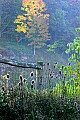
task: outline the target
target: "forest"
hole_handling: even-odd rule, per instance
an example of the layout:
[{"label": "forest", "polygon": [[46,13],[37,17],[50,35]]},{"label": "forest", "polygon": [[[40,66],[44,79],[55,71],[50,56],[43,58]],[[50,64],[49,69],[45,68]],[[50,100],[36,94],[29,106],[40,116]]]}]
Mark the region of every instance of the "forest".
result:
[{"label": "forest", "polygon": [[0,120],[80,120],[80,0],[0,0]]}]

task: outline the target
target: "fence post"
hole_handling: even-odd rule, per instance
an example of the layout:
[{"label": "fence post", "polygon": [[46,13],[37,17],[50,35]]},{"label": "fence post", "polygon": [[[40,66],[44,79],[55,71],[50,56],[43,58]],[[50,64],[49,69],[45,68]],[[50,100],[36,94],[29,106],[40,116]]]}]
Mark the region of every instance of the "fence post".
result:
[{"label": "fence post", "polygon": [[38,65],[42,66],[42,69],[36,69],[36,89],[41,90],[43,89],[43,62],[37,62]]}]

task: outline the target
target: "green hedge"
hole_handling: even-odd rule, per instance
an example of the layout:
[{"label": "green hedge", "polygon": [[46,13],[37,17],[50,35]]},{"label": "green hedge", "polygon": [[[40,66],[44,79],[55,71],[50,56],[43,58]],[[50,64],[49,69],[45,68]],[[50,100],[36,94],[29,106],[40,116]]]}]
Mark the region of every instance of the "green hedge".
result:
[{"label": "green hedge", "polygon": [[[17,95],[12,95],[15,93],[11,94],[13,93],[6,93],[6,92],[2,94],[1,92],[0,95],[0,120],[79,120],[80,118],[80,112],[78,106],[76,106],[77,102],[76,102],[72,99],[57,97],[53,97],[52,93],[41,91],[35,91],[27,92],[27,90],[25,94],[23,91],[23,93],[21,92]],[[13,102],[10,102],[11,101]]]}]

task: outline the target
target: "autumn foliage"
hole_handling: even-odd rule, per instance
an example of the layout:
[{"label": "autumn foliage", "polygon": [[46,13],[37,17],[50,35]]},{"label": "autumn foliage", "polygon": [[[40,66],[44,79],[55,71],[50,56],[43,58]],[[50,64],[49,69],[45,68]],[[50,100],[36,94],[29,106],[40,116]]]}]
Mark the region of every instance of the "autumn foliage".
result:
[{"label": "autumn foliage", "polygon": [[[44,40],[48,40],[50,39],[49,36],[48,32],[49,22],[49,14],[46,14],[46,10],[47,10],[45,6],[45,3],[41,0],[23,0],[22,3],[22,5],[21,10],[23,11],[23,15],[18,15],[14,22],[15,24],[16,22],[17,26],[15,30],[20,33],[23,32],[28,39],[30,39],[31,43],[31,45],[35,43],[37,45],[43,46],[44,44]],[[30,46],[30,43],[29,44]]]}]

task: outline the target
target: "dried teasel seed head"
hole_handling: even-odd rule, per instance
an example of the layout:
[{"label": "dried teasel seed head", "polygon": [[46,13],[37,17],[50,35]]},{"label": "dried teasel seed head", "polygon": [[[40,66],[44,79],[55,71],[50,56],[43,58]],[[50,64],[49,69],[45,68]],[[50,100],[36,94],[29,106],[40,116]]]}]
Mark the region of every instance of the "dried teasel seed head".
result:
[{"label": "dried teasel seed head", "polygon": [[19,87],[21,85],[19,82]]},{"label": "dried teasel seed head", "polygon": [[52,76],[52,74],[49,75]]},{"label": "dried teasel seed head", "polygon": [[23,79],[23,78],[21,74],[20,77],[19,75],[21,82]]},{"label": "dried teasel seed head", "polygon": [[33,87],[33,85],[31,85],[31,90]]},{"label": "dried teasel seed head", "polygon": [[67,64],[70,66],[70,63]]},{"label": "dried teasel seed head", "polygon": [[34,72],[32,71],[30,74],[31,78],[32,77],[34,76]]},{"label": "dried teasel seed head", "polygon": [[61,71],[59,71],[59,75],[61,75]]},{"label": "dried teasel seed head", "polygon": [[35,81],[33,80],[32,79],[31,84],[34,84]]},{"label": "dried teasel seed head", "polygon": [[55,64],[54,67],[55,69]]},{"label": "dried teasel seed head", "polygon": [[9,78],[9,74],[7,74],[7,78]]},{"label": "dried teasel seed head", "polygon": [[56,61],[55,64],[58,64]]},{"label": "dried teasel seed head", "polygon": [[4,87],[2,87],[3,92],[4,91]]},{"label": "dried teasel seed head", "polygon": [[67,76],[64,76],[64,80],[66,77]]},{"label": "dried teasel seed head", "polygon": [[62,66],[62,70],[64,67],[65,66]]},{"label": "dried teasel seed head", "polygon": [[23,81],[24,82],[27,80],[24,78]]},{"label": "dried teasel seed head", "polygon": [[67,75],[65,72],[65,77]]},{"label": "dried teasel seed head", "polygon": [[49,63],[46,64],[49,65]]}]

